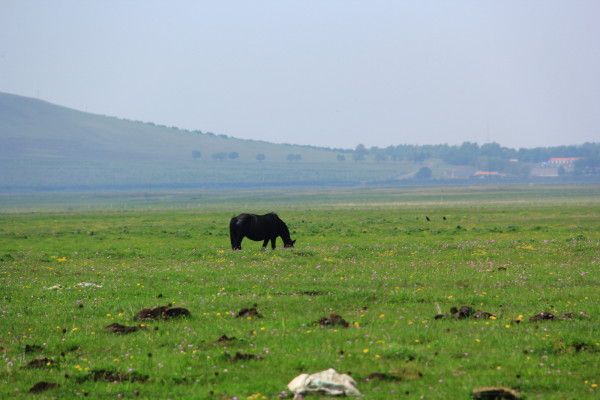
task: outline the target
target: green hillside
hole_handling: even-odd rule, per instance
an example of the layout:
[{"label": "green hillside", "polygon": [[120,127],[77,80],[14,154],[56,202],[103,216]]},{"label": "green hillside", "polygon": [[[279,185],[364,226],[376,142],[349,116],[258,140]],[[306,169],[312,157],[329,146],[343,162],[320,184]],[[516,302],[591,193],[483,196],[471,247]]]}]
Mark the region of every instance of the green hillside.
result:
[{"label": "green hillside", "polygon": [[[171,186],[234,185],[257,186],[262,185],[356,183],[367,181],[396,179],[416,171],[419,167],[407,162],[385,164],[372,161],[358,163],[351,161],[351,152],[305,146],[276,144],[187,130],[77,111],[35,99],[0,93],[0,139],[3,144],[0,148],[0,190],[54,188],[147,187],[153,185]],[[265,155],[263,160],[256,159],[259,154]],[[346,160],[340,162],[339,155],[344,155]]]},{"label": "green hillside", "polygon": [[0,149],[0,156],[4,158],[23,158],[78,160],[124,160],[183,161],[191,158],[194,150],[201,152],[202,159],[211,158],[212,154],[223,152],[238,152],[240,161],[255,161],[258,153],[264,153],[267,161],[285,161],[289,153],[301,155],[302,160],[310,162],[336,161],[336,153],[330,150],[304,146],[283,145],[257,141],[236,139],[231,137],[198,131],[192,131],[106,116],[87,113],[59,106],[43,101],[4,93],[0,93],[0,137],[4,144]]}]

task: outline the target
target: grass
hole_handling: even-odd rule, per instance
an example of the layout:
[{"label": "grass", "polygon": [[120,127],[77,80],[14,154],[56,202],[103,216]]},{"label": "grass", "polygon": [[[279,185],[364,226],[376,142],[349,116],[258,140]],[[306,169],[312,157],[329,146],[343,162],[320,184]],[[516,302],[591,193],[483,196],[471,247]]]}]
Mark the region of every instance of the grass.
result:
[{"label": "grass", "polygon": [[[0,217],[0,398],[25,397],[30,387],[41,380],[60,384],[38,397],[141,398],[275,398],[297,374],[331,368],[352,374],[367,399],[414,398],[468,398],[475,386],[502,385],[516,388],[528,398],[546,399],[593,398],[599,395],[600,372],[600,206],[595,187],[570,188],[568,198],[563,188],[521,188],[507,194],[496,188],[449,191],[426,189],[298,194],[296,203],[287,193],[268,203],[288,223],[298,247],[291,250],[259,251],[260,243],[244,240],[242,252],[229,251],[228,221],[234,211],[269,211],[248,192],[231,201],[215,195],[202,207],[188,208],[187,199],[168,211],[160,201],[146,210],[138,205],[120,210],[89,210],[25,212],[12,207]],[[122,336],[103,331],[113,321],[132,326],[137,310],[169,303],[191,310],[191,318],[147,323],[146,329]],[[495,314],[496,320],[433,320],[438,311],[465,304]],[[149,378],[112,383],[87,378],[95,369]],[[332,313],[338,313],[352,325],[348,328],[322,328],[313,322]],[[578,314],[570,320],[530,322],[527,318],[541,311]],[[235,318],[239,309],[256,304],[263,318]],[[26,369],[27,362],[44,357],[57,361],[56,365],[38,369]],[[372,372],[393,373],[399,381],[364,380]],[[230,361],[236,351],[261,356],[261,360]],[[225,345],[215,342],[223,333],[238,339]],[[93,282],[103,287],[77,287],[80,282]],[[39,349],[26,353],[25,345],[39,345]]]}]

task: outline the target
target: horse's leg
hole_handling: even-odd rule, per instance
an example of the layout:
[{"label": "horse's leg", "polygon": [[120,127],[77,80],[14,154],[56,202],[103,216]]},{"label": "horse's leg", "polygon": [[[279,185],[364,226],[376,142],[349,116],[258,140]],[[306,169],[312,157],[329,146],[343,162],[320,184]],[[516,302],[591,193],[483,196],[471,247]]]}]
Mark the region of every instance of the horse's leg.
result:
[{"label": "horse's leg", "polygon": [[265,239],[263,242],[262,247],[263,250],[265,250],[268,243],[269,239]]},{"label": "horse's leg", "polygon": [[271,239],[271,246],[273,250],[276,248],[276,237],[272,238]]},{"label": "horse's leg", "polygon": [[241,244],[243,237],[242,235],[241,237],[238,235],[233,235],[231,238],[232,251],[233,250],[241,250]]},{"label": "horse's leg", "polygon": [[240,227],[236,224],[234,219],[233,218],[230,222],[230,240],[232,248],[232,250],[241,250],[241,241],[243,238],[243,234],[240,233]]}]

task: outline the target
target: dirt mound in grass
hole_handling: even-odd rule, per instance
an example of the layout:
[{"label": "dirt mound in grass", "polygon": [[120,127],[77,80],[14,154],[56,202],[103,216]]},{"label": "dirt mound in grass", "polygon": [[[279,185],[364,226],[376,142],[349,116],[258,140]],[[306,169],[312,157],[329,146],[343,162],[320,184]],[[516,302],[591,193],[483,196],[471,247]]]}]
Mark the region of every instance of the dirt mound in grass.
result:
[{"label": "dirt mound in grass", "polygon": [[594,353],[598,351],[598,347],[593,344],[594,343],[578,342],[573,342],[569,347],[569,349],[576,353],[582,352],[583,351],[592,352]]},{"label": "dirt mound in grass", "polygon": [[99,381],[111,382],[115,383],[128,381],[129,382],[143,382],[147,381],[149,377],[147,375],[143,375],[136,372],[127,373],[123,373],[110,370],[101,369],[97,370],[92,370],[89,374],[78,379],[80,383],[88,380]]},{"label": "dirt mound in grass", "polygon": [[316,290],[304,290],[306,291],[301,291],[297,292],[297,294],[311,297],[325,295],[326,293],[322,291]]},{"label": "dirt mound in grass", "polygon": [[584,319],[588,319],[589,315],[585,311],[581,311],[577,313],[575,312],[565,312],[559,315],[558,316],[548,311],[543,311],[536,314],[529,318],[529,321],[534,322],[538,321],[551,320],[563,320]]},{"label": "dirt mound in grass", "polygon": [[44,348],[42,346],[35,344],[26,344],[24,350],[25,353],[31,353],[40,351]]},{"label": "dirt mound in grass", "polygon": [[368,382],[369,381],[385,381],[398,382],[402,381],[402,377],[392,373],[372,372],[374,373],[369,374],[364,380]]},{"label": "dirt mound in grass", "polygon": [[333,313],[328,317],[323,317],[317,321],[315,323],[321,326],[322,327],[330,327],[339,326],[344,328],[348,328],[350,324],[339,315],[334,313]]},{"label": "dirt mound in grass", "polygon": [[156,320],[161,319],[165,320],[180,317],[187,317],[191,316],[190,311],[185,308],[179,307],[173,307],[172,308],[170,304],[166,306],[161,306],[154,308],[145,308],[141,310],[135,315],[134,320],[138,321],[141,320]]},{"label": "dirt mound in grass", "polygon": [[441,319],[445,318],[452,317],[456,319],[467,319],[471,318],[478,319],[492,319],[497,317],[490,312],[479,310],[475,310],[469,306],[462,306],[459,308],[455,307],[451,307],[449,314],[436,314],[433,319]]},{"label": "dirt mound in grass", "polygon": [[554,314],[550,312],[543,311],[529,318],[529,321],[533,322],[545,320],[552,320],[556,319]]},{"label": "dirt mound in grass", "polygon": [[56,383],[41,381],[35,384],[29,389],[29,393],[35,394],[59,387],[60,386]]},{"label": "dirt mound in grass", "polygon": [[53,367],[57,364],[54,360],[47,358],[43,357],[45,358],[40,358],[32,360],[27,364],[26,368],[34,369],[39,368],[44,368]]},{"label": "dirt mound in grass", "polygon": [[236,316],[236,318],[254,318],[254,317],[258,318],[262,318],[262,316],[257,309],[257,304],[254,304],[252,307],[248,308],[243,308],[239,310]]},{"label": "dirt mound in grass", "polygon": [[229,343],[237,340],[237,338],[235,337],[230,337],[224,334],[225,335],[220,336],[216,341],[216,343],[221,343],[221,344],[225,343]]},{"label": "dirt mound in grass", "polygon": [[493,314],[486,311],[478,310],[473,314],[473,318],[478,319],[489,319],[493,317],[497,317]]},{"label": "dirt mound in grass", "polygon": [[117,323],[114,323],[109,325],[104,328],[107,332],[118,334],[127,334],[135,332],[141,329],[141,327],[137,326],[128,326]]},{"label": "dirt mound in grass", "polygon": [[226,353],[225,354],[225,358],[232,362],[244,361],[257,360],[262,360],[263,358],[262,356],[248,353],[237,352],[232,356]]},{"label": "dirt mound in grass", "polygon": [[409,380],[413,380],[421,378],[423,375],[421,371],[414,369],[406,368],[402,368],[402,369],[389,372],[374,372],[370,374],[362,380],[367,382],[372,381],[378,381],[397,382]]},{"label": "dirt mound in grass", "polygon": [[520,394],[516,391],[512,389],[503,387],[483,387],[474,389],[472,395],[473,399],[480,400],[517,400],[521,399]]}]

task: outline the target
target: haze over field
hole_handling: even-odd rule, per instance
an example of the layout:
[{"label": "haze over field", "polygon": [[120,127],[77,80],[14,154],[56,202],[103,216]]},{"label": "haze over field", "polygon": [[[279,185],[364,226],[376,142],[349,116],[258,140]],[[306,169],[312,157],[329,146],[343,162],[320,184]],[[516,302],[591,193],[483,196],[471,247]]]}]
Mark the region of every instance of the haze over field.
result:
[{"label": "haze over field", "polygon": [[351,150],[280,144],[236,138],[198,130],[194,131],[82,112],[35,99],[0,92],[0,171],[0,191],[76,189],[122,189],[230,187],[264,187],[384,184],[409,184],[431,182],[459,184],[479,179],[530,181],[540,179],[558,179],[564,181],[598,180],[600,176],[600,143],[588,143],[578,146],[545,147],[529,149],[513,149],[490,143],[482,145],[466,142],[458,146],[440,145],[411,146],[403,145],[383,148],[359,146]]},{"label": "haze over field", "polygon": [[343,1],[315,2],[148,2],[60,1],[46,2],[10,0],[0,3],[0,91],[44,99],[79,110],[183,128],[223,133],[241,138],[336,147],[353,148],[360,143],[370,146],[475,142],[496,142],[509,147],[553,146],[597,141],[600,136],[600,58],[599,25],[600,5],[597,1],[407,2],[377,1],[368,3]]}]

